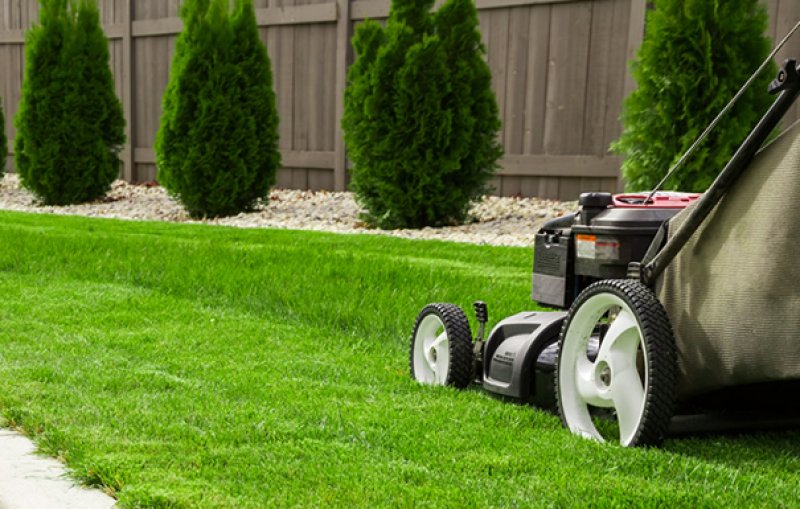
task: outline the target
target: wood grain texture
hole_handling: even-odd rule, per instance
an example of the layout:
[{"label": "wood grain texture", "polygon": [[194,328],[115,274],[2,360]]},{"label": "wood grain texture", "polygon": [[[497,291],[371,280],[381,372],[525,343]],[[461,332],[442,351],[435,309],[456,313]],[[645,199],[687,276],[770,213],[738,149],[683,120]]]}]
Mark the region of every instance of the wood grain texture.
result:
[{"label": "wood grain texture", "polygon": [[[628,41],[626,53],[628,62],[633,61],[644,38],[646,13],[647,9],[646,0],[630,0],[629,8]],[[629,66],[626,70],[624,89],[624,95],[627,96],[635,89],[636,85]]]},{"label": "wood grain texture", "polygon": [[[619,135],[622,98],[634,87],[627,63],[634,56],[643,35],[647,0],[477,0],[480,26],[503,123],[501,139],[506,152],[501,173],[492,180],[497,193],[572,198],[571,193],[593,189],[616,190],[618,186],[615,158],[606,157],[608,145]],[[271,58],[280,122],[280,145],[286,166],[278,174],[278,186],[344,190],[348,180],[346,152],[340,127],[347,67],[354,61],[351,40],[354,23],[366,17],[386,18],[389,0],[256,0],[257,19]],[[179,16],[180,0],[100,0],[101,18],[111,42],[109,47],[117,91],[126,111],[128,140],[137,150],[126,149],[124,178],[136,181],[155,179],[154,158],[139,158],[151,149],[161,114],[161,99],[174,52],[175,36],[183,28]],[[5,129],[13,147],[13,122],[21,92],[24,32],[38,18],[38,3],[32,0],[0,0],[0,91],[6,116]],[[781,38],[800,17],[800,3],[796,0],[763,0],[771,17],[767,33],[773,40]],[[800,36],[796,36],[777,57],[800,56]],[[797,119],[800,107],[795,107],[788,120]]]},{"label": "wood grain texture", "polygon": [[[615,71],[609,72],[607,78],[609,83],[606,94],[606,102],[605,121],[603,145],[607,151],[610,144],[618,138],[622,131],[622,125],[620,120],[625,94],[625,80],[630,73],[629,61],[626,56],[630,41],[621,37],[631,22],[631,2],[627,0],[616,0],[612,22],[614,26],[614,32],[618,35],[611,40],[608,56],[612,66],[617,66]],[[620,73],[627,77],[623,80],[619,80]],[[633,23],[640,23],[641,21],[637,19]]]},{"label": "wood grain texture", "polygon": [[547,108],[545,118],[545,152],[549,154],[580,154],[584,130],[584,111],[586,98],[587,73],[592,11],[592,2],[576,2],[551,6],[550,52],[547,97]]},{"label": "wood grain texture", "polygon": [[620,112],[621,106],[624,80],[619,78],[626,75],[626,64],[625,53],[628,43],[627,30],[627,9],[631,0],[611,0],[604,2],[598,2],[593,5],[586,91],[586,101],[584,113],[584,130],[581,154],[603,155],[607,153],[610,135],[607,130],[616,132],[613,115],[610,120],[608,111]]},{"label": "wood grain texture", "polygon": [[122,178],[127,181],[134,181],[135,163],[132,148],[136,146],[135,132],[133,126],[135,121],[132,86],[134,67],[133,38],[132,40],[131,26],[133,15],[133,0],[124,0],[122,9],[118,10],[116,14],[123,18],[123,36],[118,49],[118,74],[115,74],[115,80],[121,91],[120,95],[126,120],[126,126],[125,130],[126,142],[121,156],[122,162]]},{"label": "wood grain texture", "polygon": [[[291,147],[293,151],[307,151],[309,147],[309,113],[310,107],[309,103],[308,90],[310,86],[310,25],[298,25],[292,27],[294,50],[293,85],[294,94],[292,104],[293,127]],[[309,187],[308,176],[308,168],[294,166],[292,176],[292,188],[305,189]],[[294,6],[307,4],[307,0],[294,0]]]},{"label": "wood grain texture", "polygon": [[[488,12],[488,41],[487,48],[488,62],[492,75],[492,86],[497,99],[497,104],[501,117],[505,113],[506,95],[506,83],[508,78],[507,71],[508,64],[507,60],[509,35],[509,24],[510,16],[508,10],[494,10]],[[504,139],[506,127],[504,123],[498,136],[502,143]]]},{"label": "wood grain texture", "polygon": [[[336,55],[335,60],[335,101],[332,133],[335,153],[333,190],[344,191],[346,187],[347,173],[347,152],[344,140],[344,134],[340,120],[344,115],[344,97],[347,81],[347,70],[352,61],[350,53],[353,24],[351,20],[351,2],[347,0],[337,0],[339,16],[336,27],[335,38]],[[332,72],[327,68],[326,74]]]},{"label": "wood grain texture", "polygon": [[544,148],[545,111],[546,112],[550,41],[550,22],[551,10],[550,6],[544,5],[531,8],[529,14],[529,43],[526,73],[525,96],[524,143],[523,151],[527,154],[542,153]]},{"label": "wood grain texture", "polygon": [[525,107],[528,53],[530,45],[529,39],[530,35],[529,28],[530,17],[528,7],[510,9],[509,15],[510,19],[507,40],[507,54],[505,100],[505,108],[503,114],[503,121],[504,129],[503,144],[507,154],[524,154]]}]

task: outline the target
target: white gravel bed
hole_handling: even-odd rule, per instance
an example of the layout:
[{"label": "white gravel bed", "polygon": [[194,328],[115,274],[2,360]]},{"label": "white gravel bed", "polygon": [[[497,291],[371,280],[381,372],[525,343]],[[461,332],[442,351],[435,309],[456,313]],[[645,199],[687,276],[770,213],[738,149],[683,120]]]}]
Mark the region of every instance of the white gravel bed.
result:
[{"label": "white gravel bed", "polygon": [[387,231],[367,228],[358,218],[360,209],[352,193],[340,192],[283,190],[275,189],[271,191],[269,203],[257,206],[254,211],[231,217],[198,221],[191,219],[181,206],[160,186],[132,185],[116,180],[106,198],[87,204],[58,207],[41,205],[31,193],[20,187],[18,175],[8,174],[0,182],[0,209],[7,210],[132,220],[146,220],[212,224],[246,228],[279,228],[336,232],[380,234],[417,239],[435,239],[469,243],[514,246],[532,246],[535,233],[544,221],[576,210],[576,202],[561,202],[531,198],[503,198],[486,196],[471,209],[473,221],[462,226]]}]

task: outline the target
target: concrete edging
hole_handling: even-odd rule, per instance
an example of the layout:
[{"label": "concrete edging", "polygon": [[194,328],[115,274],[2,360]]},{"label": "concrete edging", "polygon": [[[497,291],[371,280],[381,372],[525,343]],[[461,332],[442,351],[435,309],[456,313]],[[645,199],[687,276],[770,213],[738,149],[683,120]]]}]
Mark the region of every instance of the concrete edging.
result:
[{"label": "concrete edging", "polygon": [[36,455],[36,447],[29,439],[18,433],[0,428],[0,509],[109,509],[114,507],[116,503],[114,499],[98,490],[93,490],[78,486],[67,477],[65,466],[55,459]]}]

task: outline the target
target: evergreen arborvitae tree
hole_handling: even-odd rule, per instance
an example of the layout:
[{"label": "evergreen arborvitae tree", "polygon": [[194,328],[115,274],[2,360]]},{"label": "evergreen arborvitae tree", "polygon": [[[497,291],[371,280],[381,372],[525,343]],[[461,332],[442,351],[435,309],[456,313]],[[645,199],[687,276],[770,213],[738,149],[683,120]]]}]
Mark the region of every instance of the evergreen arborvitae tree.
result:
[{"label": "evergreen arborvitae tree", "polygon": [[273,88],[271,65],[265,48],[260,39],[252,0],[237,0],[233,14],[229,13],[228,0],[190,0],[183,3],[181,14],[186,26],[178,39],[169,83],[164,96],[161,124],[156,141],[156,147],[159,182],[180,201],[193,217],[216,217],[236,214],[250,208],[259,200],[266,200],[280,164],[278,148],[278,119]]},{"label": "evergreen arborvitae tree", "polygon": [[435,13],[430,12],[434,0],[393,0],[386,28],[369,19],[357,28],[353,41],[357,57],[349,72],[345,101],[345,114],[342,122],[349,155],[354,164],[352,186],[358,199],[366,209],[365,220],[381,228],[418,227],[452,224],[463,221],[472,202],[486,191],[486,183],[494,173],[502,150],[497,139],[500,123],[495,96],[491,89],[491,73],[484,59],[485,52],[478,28],[477,12],[473,0],[449,0]]},{"label": "evergreen arborvitae tree", "polygon": [[[652,189],[696,139],[760,64],[770,51],[770,41],[764,34],[767,24],[767,12],[758,0],[657,0],[653,11],[648,14],[645,38],[632,69],[639,87],[625,101],[622,119],[624,130],[619,140],[612,144],[612,150],[624,156],[623,172],[627,188],[633,192]],[[773,99],[765,91],[776,70],[773,65],[760,76],[682,169],[666,183],[665,188],[686,191],[705,191]]]},{"label": "evergreen arborvitae tree", "polygon": [[60,205],[90,201],[102,197],[119,174],[120,161],[118,155],[125,141],[125,122],[121,104],[115,94],[113,77],[109,65],[108,43],[100,24],[99,11],[95,0],[41,0],[40,23],[27,32],[25,52],[26,61],[20,108],[16,117],[15,160],[22,184],[47,204]]},{"label": "evergreen arborvitae tree", "polygon": [[0,99],[0,181],[3,178],[5,171],[6,158],[8,153],[7,148],[7,139],[5,133],[5,121],[3,109],[2,105],[2,101]]}]

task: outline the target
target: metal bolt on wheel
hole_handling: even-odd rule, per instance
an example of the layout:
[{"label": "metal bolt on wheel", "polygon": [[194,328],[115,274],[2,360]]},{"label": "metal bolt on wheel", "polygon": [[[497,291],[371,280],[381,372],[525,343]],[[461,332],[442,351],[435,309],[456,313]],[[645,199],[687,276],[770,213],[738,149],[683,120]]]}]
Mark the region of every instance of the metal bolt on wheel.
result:
[{"label": "metal bolt on wheel", "polygon": [[410,353],[410,369],[412,378],[424,384],[437,385],[451,385],[458,388],[466,388],[472,380],[472,340],[468,321],[463,311],[459,307],[452,304],[429,304],[418,315],[411,338]]},{"label": "metal bolt on wheel", "polygon": [[[664,439],[673,412],[677,379],[677,356],[670,324],[665,311],[650,289],[635,280],[608,280],[593,284],[580,294],[571,308],[561,334],[556,376],[556,397],[563,424],[572,432],[591,439],[606,441],[611,433],[624,446],[657,445]],[[595,359],[586,354],[590,340],[599,340],[600,344]],[[616,417],[617,430],[605,423],[598,422],[602,414]]]}]

